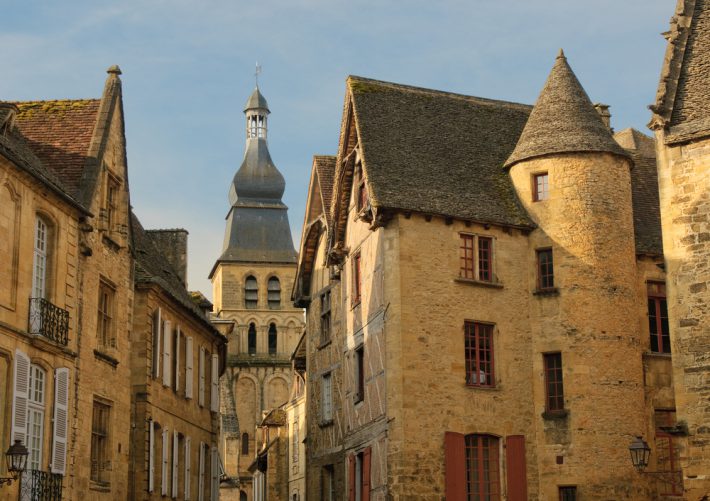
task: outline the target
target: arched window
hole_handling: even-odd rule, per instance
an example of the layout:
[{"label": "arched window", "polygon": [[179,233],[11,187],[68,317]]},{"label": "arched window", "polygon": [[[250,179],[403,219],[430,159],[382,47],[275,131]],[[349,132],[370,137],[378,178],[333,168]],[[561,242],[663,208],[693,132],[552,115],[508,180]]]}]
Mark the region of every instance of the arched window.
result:
[{"label": "arched window", "polygon": [[268,295],[268,305],[270,309],[276,309],[280,308],[281,298],[281,293],[280,282],[277,277],[271,277],[268,281],[268,287],[267,285]]},{"label": "arched window", "polygon": [[244,455],[248,455],[249,453],[249,434],[245,432],[245,433],[242,434],[241,439],[241,454]]},{"label": "arched window", "polygon": [[45,299],[47,295],[47,284],[48,252],[49,226],[45,220],[41,217],[37,215],[35,225],[34,252],[33,275],[32,297]]},{"label": "arched window", "polygon": [[240,491],[240,501],[247,501],[247,495],[244,491]]},{"label": "arched window", "polygon": [[248,352],[251,356],[256,354],[256,328],[254,323],[250,323],[248,331]]},{"label": "arched window", "polygon": [[277,351],[277,329],[275,324],[271,323],[269,327],[268,336],[268,349],[270,355],[275,355]]},{"label": "arched window", "polygon": [[258,304],[258,286],[256,278],[253,276],[247,276],[245,283],[245,307],[251,309],[257,308]]}]

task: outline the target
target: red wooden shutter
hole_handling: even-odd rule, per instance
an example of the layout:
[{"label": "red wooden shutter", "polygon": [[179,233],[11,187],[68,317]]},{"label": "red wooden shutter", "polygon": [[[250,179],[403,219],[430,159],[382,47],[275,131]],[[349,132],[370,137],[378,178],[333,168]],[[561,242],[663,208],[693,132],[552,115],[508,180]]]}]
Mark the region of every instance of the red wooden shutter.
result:
[{"label": "red wooden shutter", "polygon": [[467,496],[466,487],[466,471],[465,440],[464,435],[453,432],[446,432],[444,445],[445,453],[445,492],[447,501],[466,501]]},{"label": "red wooden shutter", "polygon": [[525,437],[522,435],[506,436],[506,453],[507,475],[508,501],[527,501],[527,484],[526,467],[525,444]]},{"label": "red wooden shutter", "polygon": [[355,501],[355,486],[356,478],[355,480],[356,470],[356,459],[354,454],[350,454],[348,461],[348,487],[349,485],[348,493],[348,497],[349,501]]},{"label": "red wooden shutter", "polygon": [[370,501],[370,491],[371,455],[371,448],[368,448],[363,451],[362,478],[362,490],[361,501]]}]

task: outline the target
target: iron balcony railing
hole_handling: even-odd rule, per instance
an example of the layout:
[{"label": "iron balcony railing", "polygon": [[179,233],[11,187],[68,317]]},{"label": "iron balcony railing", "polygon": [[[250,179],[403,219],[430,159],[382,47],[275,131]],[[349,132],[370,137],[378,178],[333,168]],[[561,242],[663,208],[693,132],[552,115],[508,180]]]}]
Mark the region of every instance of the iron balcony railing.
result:
[{"label": "iron balcony railing", "polygon": [[29,332],[32,334],[37,334],[63,345],[67,345],[68,341],[69,317],[68,311],[58,307],[47,300],[43,298],[30,298],[29,317]]},{"label": "iron balcony railing", "polygon": [[21,474],[20,487],[20,501],[61,501],[62,497],[62,486],[63,476],[60,474],[56,474],[39,470],[26,470]]}]

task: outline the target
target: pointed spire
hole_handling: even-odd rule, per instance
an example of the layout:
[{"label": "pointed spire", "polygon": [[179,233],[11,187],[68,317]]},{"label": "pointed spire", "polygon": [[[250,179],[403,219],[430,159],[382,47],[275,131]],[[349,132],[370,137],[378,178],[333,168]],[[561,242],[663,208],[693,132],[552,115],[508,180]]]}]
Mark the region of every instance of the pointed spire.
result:
[{"label": "pointed spire", "polygon": [[513,152],[505,163],[505,167],[510,167],[514,164],[523,160],[556,153],[587,152],[604,152],[627,156],[626,152],[614,141],[609,129],[604,123],[569,65],[561,48],[554,65],[531,113],[524,129]]},{"label": "pointed spire", "polygon": [[265,110],[267,114],[270,113],[267,102],[257,86],[252,93],[248,99],[246,103],[243,111],[246,112],[250,110]]}]

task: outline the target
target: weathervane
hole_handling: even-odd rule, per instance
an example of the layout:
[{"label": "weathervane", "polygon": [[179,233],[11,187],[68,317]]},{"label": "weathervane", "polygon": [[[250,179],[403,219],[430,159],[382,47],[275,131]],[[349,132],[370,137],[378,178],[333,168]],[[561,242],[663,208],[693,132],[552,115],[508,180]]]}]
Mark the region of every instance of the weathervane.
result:
[{"label": "weathervane", "polygon": [[261,73],[262,69],[261,65],[259,65],[258,61],[256,62],[255,73],[254,72],[256,86],[258,89],[258,80],[259,76]]}]

